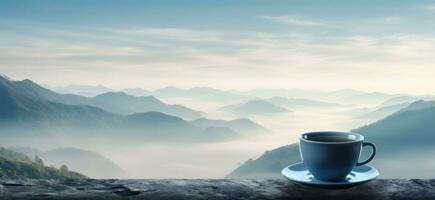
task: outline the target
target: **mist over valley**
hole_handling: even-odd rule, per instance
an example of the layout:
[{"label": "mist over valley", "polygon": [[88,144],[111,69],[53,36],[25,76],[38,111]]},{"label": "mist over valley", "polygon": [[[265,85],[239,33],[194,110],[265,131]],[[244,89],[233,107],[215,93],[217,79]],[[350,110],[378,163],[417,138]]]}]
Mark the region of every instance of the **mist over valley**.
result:
[{"label": "mist over valley", "polygon": [[[433,152],[429,138],[425,143],[410,140],[408,132],[418,131],[419,137],[424,138],[432,134],[430,127],[424,129],[419,125],[401,118],[408,116],[408,112],[427,112],[429,116],[434,103],[420,99],[432,100],[431,95],[413,96],[402,94],[389,94],[351,90],[321,91],[286,89],[262,89],[246,91],[227,91],[204,87],[185,89],[171,87],[155,90],[147,90],[138,88],[119,91],[99,86],[46,87],[27,79],[19,81],[4,76],[0,77],[0,117],[2,145],[32,157],[37,155],[50,164],[58,167],[66,163],[71,169],[95,178],[171,178],[278,177],[278,169],[292,162],[299,160],[297,145],[287,145],[296,143],[299,133],[317,130],[355,130],[380,146],[379,160],[375,160],[374,165],[390,172],[384,174],[385,177],[401,177],[405,171],[408,177],[430,175],[429,169],[413,174],[403,163],[414,161],[419,158],[411,153],[421,148],[423,152]],[[408,141],[406,149],[396,148],[400,144],[393,141]],[[392,168],[390,163],[401,163],[393,166],[404,166],[401,168]],[[104,166],[110,166],[111,170],[98,170]],[[396,155],[408,155],[403,158]],[[419,118],[418,123],[425,123]],[[382,125],[390,121],[390,125]]]}]

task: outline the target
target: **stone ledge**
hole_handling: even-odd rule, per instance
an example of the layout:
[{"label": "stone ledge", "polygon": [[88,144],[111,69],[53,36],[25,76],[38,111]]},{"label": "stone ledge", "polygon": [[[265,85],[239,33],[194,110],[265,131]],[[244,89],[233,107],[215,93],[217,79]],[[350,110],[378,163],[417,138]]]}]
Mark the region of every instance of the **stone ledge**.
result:
[{"label": "stone ledge", "polygon": [[0,180],[0,199],[102,199],[106,200],[113,199],[169,199],[173,200],[220,199],[248,199],[252,200],[259,199],[351,199],[355,200],[364,199],[435,199],[435,180],[405,179],[380,179],[361,185],[347,189],[335,190],[320,189],[295,183],[285,180],[278,179],[274,180],[247,180],[225,179],[171,179],[149,180],[98,180],[91,179],[87,180]]}]

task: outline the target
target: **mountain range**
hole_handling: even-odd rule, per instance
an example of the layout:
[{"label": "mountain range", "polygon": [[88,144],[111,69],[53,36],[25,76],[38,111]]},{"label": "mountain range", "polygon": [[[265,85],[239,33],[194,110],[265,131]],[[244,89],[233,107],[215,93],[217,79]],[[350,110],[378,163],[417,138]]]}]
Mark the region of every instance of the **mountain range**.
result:
[{"label": "mountain range", "polygon": [[137,96],[148,96],[152,95],[152,92],[145,90],[141,88],[127,88],[120,91],[130,95]]},{"label": "mountain range", "polygon": [[164,103],[156,98],[152,96],[142,96],[138,97],[129,95],[123,92],[106,92],[108,93],[101,94],[91,99],[90,105],[102,108],[108,111],[115,113],[127,115],[128,114],[138,113],[142,112],[155,111],[161,112],[169,115],[173,115],[178,116],[184,119],[196,119],[202,117],[204,113],[190,109],[184,106],[180,105],[169,105]]},{"label": "mountain range", "polygon": [[390,115],[410,105],[410,103],[406,102],[402,103],[400,103],[376,108],[372,110],[367,111],[364,113],[356,117],[359,118],[370,119],[376,121],[374,120],[378,120]]},{"label": "mountain range", "polygon": [[361,105],[368,104],[373,104],[377,105],[391,98],[399,96],[400,95],[392,94],[388,94],[377,92],[372,92],[368,93],[364,93],[347,96],[345,96],[338,98],[338,101],[341,102],[345,102],[348,104],[363,104]]},{"label": "mountain range", "polygon": [[286,113],[291,112],[291,111],[283,107],[275,105],[265,100],[254,99],[244,103],[228,105],[220,108],[219,111],[229,112],[232,113],[242,115],[260,115],[273,114]]},{"label": "mountain range", "polygon": [[192,124],[202,128],[213,127],[226,127],[231,129],[246,136],[252,135],[255,134],[259,134],[270,133],[271,131],[256,123],[250,120],[245,118],[241,118],[232,120],[214,120],[205,118],[201,118],[190,122],[192,123]]},{"label": "mountain range", "polygon": [[[350,89],[344,89],[332,91],[305,90],[299,89],[284,89],[262,88],[245,91],[230,90],[228,91],[207,87],[195,87],[188,89],[182,89],[170,86],[154,90],[145,90],[141,88],[127,88],[120,91],[124,93],[135,96],[154,96],[158,98],[184,98],[222,103],[234,103],[248,100],[254,98],[261,98],[270,99],[273,101],[281,101],[284,99],[273,99],[271,98],[280,97],[289,98],[296,106],[301,103],[303,105],[313,103],[312,106],[326,106],[332,104],[369,104],[373,105],[386,104],[384,106],[407,102],[411,102],[420,99],[430,100],[435,98],[435,97],[430,95],[414,96],[395,94],[389,94],[378,92],[366,92]],[[92,97],[108,92],[114,91],[103,86],[72,85],[61,87],[48,87],[59,93],[66,93]],[[305,99],[313,102],[300,101]]]},{"label": "mountain range", "polygon": [[383,102],[379,107],[382,107],[394,105],[405,103],[411,103],[420,100],[425,100],[429,101],[431,100],[435,100],[435,96],[431,95],[412,96],[408,95],[400,95],[402,96],[397,96],[389,99]]},{"label": "mountain range", "polygon": [[336,103],[312,100],[309,99],[295,98],[275,97],[274,97],[266,99],[266,101],[267,101],[275,105],[276,105],[287,108],[304,107],[316,107],[314,108],[323,107],[332,107],[343,106],[343,105]]},{"label": "mountain range", "polygon": [[51,86],[45,85],[43,86],[47,88],[58,93],[65,94],[73,94],[81,96],[89,97],[93,97],[107,92],[113,91],[113,90],[104,86],[100,85],[93,86],[85,85],[78,85],[58,86]]},{"label": "mountain range", "polygon": [[394,94],[389,94],[377,92],[367,92],[350,89],[344,89],[332,91],[307,90],[299,89],[280,89],[261,88],[242,92],[238,92],[241,94],[262,98],[284,97],[289,98],[296,98],[310,99],[318,101],[323,101],[336,103],[341,104],[379,104],[384,101],[391,98],[396,97],[402,95]]},{"label": "mountain range", "polygon": [[153,91],[149,91],[139,88],[130,88],[122,90],[125,93],[137,96],[142,96],[151,95],[160,98],[181,98],[198,100],[216,102],[223,103],[237,102],[249,99],[251,97],[234,92],[230,91],[225,91],[212,88],[208,87],[195,87],[188,89],[182,89],[175,87],[169,86],[171,87],[166,87],[158,89]]},{"label": "mountain range", "polygon": [[[377,154],[374,160],[371,164],[378,168],[382,177],[416,178],[431,177],[435,176],[433,169],[435,166],[435,161],[431,160],[435,152],[435,123],[432,122],[435,118],[435,101],[417,101],[387,117],[376,122],[351,131],[364,135],[367,141],[373,141],[377,146]],[[290,144],[265,153],[257,159],[250,159],[229,174],[228,178],[279,178],[281,169],[290,164],[300,161],[299,150],[297,144]],[[418,162],[418,170],[413,166]],[[362,157],[366,156],[367,153],[363,153]]]},{"label": "mountain range", "polygon": [[43,87],[28,79],[21,81],[13,81],[4,77],[0,77],[0,85],[12,92],[28,98],[32,100],[47,101],[69,105],[86,105],[95,107],[119,114],[131,114],[141,112],[156,111],[165,113],[171,115],[175,115],[187,119],[195,119],[201,117],[202,113],[180,105],[168,105],[151,96],[138,97],[125,94],[121,92],[107,92],[92,98],[71,94],[59,94]]},{"label": "mountain range", "polygon": [[[151,109],[155,107],[146,107],[143,102],[149,102],[156,107],[163,106],[159,109],[171,109],[174,113],[178,109],[185,111],[184,107],[165,105],[153,97],[135,97],[120,93],[107,93],[91,98],[68,94],[59,94],[44,88],[30,80],[16,81],[1,77],[0,82],[0,126],[2,136],[13,138],[23,137],[28,139],[37,137],[63,134],[75,137],[90,137],[98,135],[102,137],[142,141],[137,139],[142,137],[144,142],[156,141],[173,142],[213,142],[238,138],[242,135],[227,127],[211,127],[201,128],[179,117],[154,111],[146,112],[140,112],[141,109]],[[138,113],[125,115],[104,110],[100,107],[108,107],[112,110],[118,109],[123,110],[138,108]],[[123,106],[116,107],[119,103]],[[99,103],[99,107],[94,106]]]},{"label": "mountain range", "polygon": [[[410,99],[410,97],[405,96],[404,95],[402,99],[401,97],[394,98],[381,104],[381,105],[374,109],[366,109],[363,113],[358,116],[355,117],[359,118],[370,119],[374,121],[381,119],[394,113],[400,111],[408,110],[419,109],[435,106],[435,103],[431,103],[434,101],[425,101],[421,99],[418,99],[414,101],[408,102],[409,100],[414,99],[414,97]],[[394,102],[401,102],[403,103],[391,104],[391,103]],[[406,101],[403,100],[408,100]]]}]

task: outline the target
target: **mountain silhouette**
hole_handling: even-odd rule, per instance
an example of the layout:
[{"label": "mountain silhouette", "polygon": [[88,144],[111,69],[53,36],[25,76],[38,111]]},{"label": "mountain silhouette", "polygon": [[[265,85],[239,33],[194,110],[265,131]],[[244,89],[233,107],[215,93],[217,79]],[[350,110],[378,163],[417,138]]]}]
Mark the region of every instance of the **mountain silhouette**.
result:
[{"label": "mountain silhouette", "polygon": [[423,109],[435,107],[435,101],[429,101],[419,100],[412,103],[408,106],[400,110],[400,112],[408,111],[412,111],[421,110]]},{"label": "mountain silhouette", "polygon": [[188,89],[181,89],[176,87],[170,86],[153,91],[152,94],[157,97],[162,98],[185,98],[206,101],[217,102],[221,103],[222,102],[237,102],[242,100],[246,100],[250,97],[242,95],[229,91],[225,91],[212,88],[208,87],[195,87]]},{"label": "mountain silhouette", "polygon": [[290,144],[292,145],[283,146],[273,150],[264,152],[263,155],[256,159],[249,159],[225,177],[230,178],[282,178],[280,172],[283,168],[291,163],[295,163],[300,162],[299,150],[299,146],[296,144]]},{"label": "mountain silhouette", "polygon": [[218,110],[222,111],[231,112],[237,114],[248,114],[246,115],[255,114],[260,115],[269,114],[286,113],[291,112],[285,108],[275,105],[264,100],[252,100],[245,103],[237,104],[230,105],[222,107]]},{"label": "mountain silhouette", "polygon": [[245,118],[241,118],[227,121],[225,120],[215,120],[203,118],[201,118],[190,122],[196,126],[204,128],[209,127],[226,127],[231,129],[237,132],[247,136],[254,134],[261,134],[271,132],[271,131],[254,122],[250,120]]},{"label": "mountain silhouette", "polygon": [[[432,169],[435,167],[435,162],[428,158],[432,158],[435,152],[435,123],[432,122],[435,118],[435,101],[417,101],[405,108],[383,119],[351,131],[364,135],[366,140],[373,142],[377,145],[377,154],[374,160],[371,164],[378,168],[382,176],[387,178],[392,177],[399,177],[405,178],[416,177],[420,178],[425,177],[433,177],[435,174]],[[299,149],[297,144],[292,144],[287,146],[281,147],[265,153],[257,159],[254,160],[250,159],[229,174],[228,178],[278,178],[282,177],[280,173],[281,169],[290,164],[300,161]],[[362,157],[367,156],[367,152],[363,151]],[[415,170],[415,166],[418,162],[419,170]]]},{"label": "mountain silhouette", "polygon": [[356,117],[358,118],[363,118],[367,119],[378,120],[390,115],[410,105],[410,103],[404,102],[406,103],[402,103],[385,106],[377,108],[373,110],[367,112],[359,116]]},{"label": "mountain silhouette", "polygon": [[311,100],[307,99],[295,98],[275,97],[270,98],[265,100],[276,105],[288,108],[303,107],[331,107],[342,106],[342,105],[335,103],[326,102],[320,101]]},{"label": "mountain silhouette", "polygon": [[399,95],[392,94],[388,94],[377,92],[373,92],[369,93],[365,93],[347,96],[346,96],[339,98],[339,101],[342,102],[353,104],[368,104],[366,103],[373,104],[379,104],[391,98],[399,96]]},{"label": "mountain silhouette", "polygon": [[94,105],[112,112],[122,114],[129,114],[137,112],[157,111],[162,112],[167,114],[181,117],[185,119],[196,119],[202,116],[203,113],[190,109],[181,105],[169,105],[162,102],[156,98],[152,96],[142,96],[138,97],[129,95],[123,92],[108,92],[97,96],[92,99],[92,105]]},{"label": "mountain silhouette", "polygon": [[55,87],[47,86],[43,86],[58,93],[65,94],[73,94],[81,96],[89,97],[93,97],[98,95],[104,93],[112,91],[112,89],[106,87],[101,85],[94,86],[84,85],[70,85],[66,86],[59,86]]},{"label": "mountain silhouette", "polygon": [[0,85],[12,92],[21,96],[25,96],[29,99],[42,101],[42,100],[70,105],[88,105],[106,110],[118,114],[131,114],[139,112],[158,111],[171,115],[175,115],[189,120],[199,118],[203,115],[201,112],[190,109],[181,105],[172,105],[166,104],[151,96],[139,97],[133,96],[120,92],[108,92],[92,98],[71,94],[59,94],[43,87],[28,79],[21,81],[13,81],[4,77],[0,77]]},{"label": "mountain silhouette", "polygon": [[[54,102],[47,99],[52,99],[58,101],[71,101],[68,97],[72,97],[79,101],[86,101],[91,99],[74,95],[61,95],[41,87],[35,83],[29,80],[21,81],[11,81],[3,77],[0,81],[0,123],[1,135],[10,139],[23,137],[27,139],[48,137],[52,134],[56,135],[63,134],[68,136],[80,138],[101,135],[113,140],[118,139],[133,140],[147,142],[156,141],[177,143],[178,142],[206,142],[219,141],[219,139],[232,139],[241,135],[234,131],[222,128],[221,129],[213,128],[214,129],[201,128],[193,125],[181,118],[154,111],[129,115],[116,114],[90,105],[72,105]],[[159,104],[158,100],[151,98],[151,100]],[[147,140],[136,140],[142,138]]]},{"label": "mountain silhouette", "polygon": [[435,96],[431,95],[412,96],[407,95],[403,95],[395,97],[394,97],[383,102],[380,106],[381,107],[389,106],[394,105],[405,103],[411,103],[420,100],[434,100],[435,98]]},{"label": "mountain silhouette", "polygon": [[145,90],[141,88],[125,88],[127,89],[123,89],[122,92],[123,92],[130,95],[137,96],[151,96],[152,94],[152,92]]},{"label": "mountain silhouette", "polygon": [[396,149],[402,149],[420,147],[427,145],[432,146],[435,142],[435,125],[433,122],[435,115],[435,101],[425,101],[421,100],[411,104],[407,107],[379,121],[357,129],[352,130],[352,131],[363,134],[366,138],[368,140],[376,142],[378,145],[388,147],[387,150]]},{"label": "mountain silhouette", "polygon": [[[5,127],[9,126],[13,127],[28,128],[38,127],[41,128],[48,123],[60,125],[64,125],[68,124],[72,126],[85,127],[94,126],[100,123],[110,123],[118,119],[119,116],[95,107],[84,105],[69,105],[45,100],[41,97],[41,93],[47,92],[28,80],[26,84],[20,84],[24,82],[18,82],[18,84],[13,83],[9,85],[0,84],[0,123]],[[54,96],[50,96],[50,98],[57,98]]]}]

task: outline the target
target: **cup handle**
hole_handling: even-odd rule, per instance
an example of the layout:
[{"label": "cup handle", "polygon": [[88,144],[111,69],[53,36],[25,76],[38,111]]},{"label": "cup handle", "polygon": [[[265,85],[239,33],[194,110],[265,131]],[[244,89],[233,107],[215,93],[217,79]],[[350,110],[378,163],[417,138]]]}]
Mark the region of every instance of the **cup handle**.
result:
[{"label": "cup handle", "polygon": [[368,159],[362,162],[359,162],[355,165],[358,166],[364,165],[370,162],[374,157],[376,153],[376,147],[373,143],[369,142],[363,142],[362,147],[366,146],[370,146],[372,148],[372,152]]}]

